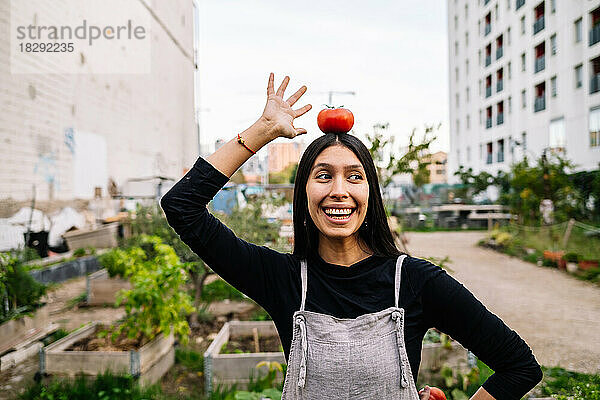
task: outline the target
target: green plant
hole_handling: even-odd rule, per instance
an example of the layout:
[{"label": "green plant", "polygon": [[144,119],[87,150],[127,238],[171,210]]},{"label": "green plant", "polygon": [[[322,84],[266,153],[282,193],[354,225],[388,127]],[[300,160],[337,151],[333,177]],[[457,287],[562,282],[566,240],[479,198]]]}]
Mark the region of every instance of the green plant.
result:
[{"label": "green plant", "polygon": [[578,263],[577,262],[579,261],[580,257],[577,253],[569,252],[570,253],[566,253],[562,258],[568,262]]},{"label": "green plant", "polygon": [[272,320],[271,316],[261,307],[261,308],[254,312],[250,318],[250,320],[257,321],[265,321]]},{"label": "green plant", "polygon": [[595,375],[580,373],[569,371],[559,367],[551,367],[553,368],[542,367],[544,374],[544,378],[541,385],[541,393],[546,396],[551,396],[559,400],[600,400],[600,375]]},{"label": "green plant", "polygon": [[113,341],[124,331],[130,339],[142,336],[150,340],[160,333],[179,335],[183,343],[187,341],[190,330],[186,316],[194,310],[192,304],[190,296],[180,288],[185,285],[187,277],[183,266],[180,262],[172,247],[165,244],[157,237],[144,236],[139,239],[145,245],[151,244],[152,251],[150,258],[142,248],[136,247],[127,250],[122,261],[126,266],[125,275],[131,283],[133,289],[120,291],[117,296],[117,304],[124,304],[126,315],[124,321],[112,331]]},{"label": "green plant", "polygon": [[77,305],[86,301],[87,297],[87,292],[84,291],[75,297],[68,300],[65,306],[65,309],[71,309]]},{"label": "green plant", "polygon": [[83,248],[79,248],[73,251],[73,256],[76,257],[82,257],[86,255],[86,250]]},{"label": "green plant", "polygon": [[[247,391],[237,391],[235,394],[235,400],[260,400],[264,398],[280,400],[282,395],[283,385],[283,379],[285,376],[287,366],[274,361],[261,361],[256,365],[255,370],[250,377]],[[266,373],[260,370],[264,367],[268,368]],[[278,378],[281,373],[281,379]]]},{"label": "green plant", "polygon": [[219,279],[214,281],[209,284],[205,285],[202,291],[202,300],[206,302],[218,301],[227,299],[234,300],[244,300],[244,295],[236,289],[223,280]]},{"label": "green plant", "polygon": [[24,267],[21,260],[12,253],[0,253],[0,305],[0,323],[12,318],[17,317],[25,313],[33,311],[40,303],[40,299],[46,292],[46,286],[34,280]]},{"label": "green plant", "polygon": [[99,256],[99,262],[107,271],[110,277],[124,277],[127,269],[126,263],[129,259],[127,254],[127,250],[123,249],[115,248]]},{"label": "green plant", "polygon": [[175,349],[175,362],[184,366],[189,370],[196,372],[204,370],[204,360],[203,355],[191,349],[179,347]]}]

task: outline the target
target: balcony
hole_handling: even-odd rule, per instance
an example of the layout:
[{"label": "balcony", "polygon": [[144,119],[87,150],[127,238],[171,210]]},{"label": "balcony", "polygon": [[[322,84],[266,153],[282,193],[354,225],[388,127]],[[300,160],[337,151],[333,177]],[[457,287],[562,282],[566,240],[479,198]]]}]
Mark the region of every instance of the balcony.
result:
[{"label": "balcony", "polygon": [[545,56],[541,56],[541,57],[536,58],[535,63],[535,73],[539,72],[545,69]]},{"label": "balcony", "polygon": [[500,47],[496,49],[496,60],[500,59],[503,55],[503,47]]},{"label": "balcony", "polygon": [[491,55],[486,55],[485,60],[485,65],[486,67],[490,65],[491,63]]},{"label": "balcony", "polygon": [[600,91],[600,73],[595,75],[591,78],[590,85],[590,94]]},{"label": "balcony", "polygon": [[490,97],[492,93],[492,88],[491,86],[487,86],[486,88],[485,95],[486,98]]},{"label": "balcony", "polygon": [[533,27],[533,33],[534,35],[538,33],[540,31],[544,29],[545,25],[545,20],[543,15],[542,15],[534,22]]},{"label": "balcony", "polygon": [[492,127],[492,119],[491,117],[487,117],[486,120],[486,129],[488,129]]},{"label": "balcony", "polygon": [[484,32],[484,36],[487,36],[491,31],[491,24],[486,24],[485,27]]},{"label": "balcony", "polygon": [[496,88],[496,92],[499,92],[503,90],[503,80],[501,79],[502,80],[498,80],[497,83]]},{"label": "balcony", "polygon": [[503,112],[501,112],[497,114],[497,125],[502,125],[504,121],[503,114]]},{"label": "balcony", "polygon": [[492,164],[493,160],[493,154],[491,153],[487,153],[486,165],[487,164]]},{"label": "balcony", "polygon": [[596,24],[589,32],[589,46],[591,46],[599,42],[600,40],[600,24]]},{"label": "balcony", "polygon": [[517,10],[525,4],[525,0],[517,0],[516,3],[516,10]]},{"label": "balcony", "polygon": [[498,152],[497,155],[497,162],[500,163],[504,162],[504,152]]},{"label": "balcony", "polygon": [[544,110],[545,110],[545,96],[535,97],[534,108],[534,112],[538,112]]}]

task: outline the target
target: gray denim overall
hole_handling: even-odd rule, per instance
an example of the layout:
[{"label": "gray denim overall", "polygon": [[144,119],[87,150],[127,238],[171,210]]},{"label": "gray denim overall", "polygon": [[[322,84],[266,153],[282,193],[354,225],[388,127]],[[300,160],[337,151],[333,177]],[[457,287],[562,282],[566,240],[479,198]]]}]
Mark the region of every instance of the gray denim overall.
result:
[{"label": "gray denim overall", "polygon": [[302,297],[300,310],[295,312],[293,318],[293,334],[287,372],[284,384],[282,400],[302,399],[311,400],[334,399],[386,399],[419,400],[409,363],[404,341],[404,309],[398,307],[402,264],[406,256],[402,255],[397,260],[395,278],[395,306],[378,312],[362,315],[354,319],[341,319],[325,314],[304,310],[307,288],[307,268],[306,261],[301,261]]}]

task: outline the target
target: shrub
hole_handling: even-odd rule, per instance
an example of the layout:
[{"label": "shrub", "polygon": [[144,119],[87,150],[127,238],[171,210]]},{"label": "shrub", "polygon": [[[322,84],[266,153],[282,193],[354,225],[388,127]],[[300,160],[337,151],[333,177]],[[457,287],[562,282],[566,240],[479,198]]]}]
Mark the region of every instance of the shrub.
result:
[{"label": "shrub", "polygon": [[28,273],[19,259],[10,253],[0,253],[0,305],[0,322],[4,321],[31,311],[39,305],[40,299],[46,292],[46,286],[38,282]]},{"label": "shrub", "polygon": [[568,262],[578,263],[577,262],[579,261],[580,257],[577,253],[572,253],[566,253],[562,258]]},{"label": "shrub", "polygon": [[556,367],[550,368],[542,367],[544,374],[544,379],[541,385],[542,394],[547,396],[551,395],[558,400],[600,400],[600,375],[591,375],[569,371],[562,368]]},{"label": "shrub", "polygon": [[223,300],[227,299],[234,300],[244,300],[244,295],[226,282],[220,279],[213,281],[209,284],[204,286],[202,293],[202,300],[209,302]]}]

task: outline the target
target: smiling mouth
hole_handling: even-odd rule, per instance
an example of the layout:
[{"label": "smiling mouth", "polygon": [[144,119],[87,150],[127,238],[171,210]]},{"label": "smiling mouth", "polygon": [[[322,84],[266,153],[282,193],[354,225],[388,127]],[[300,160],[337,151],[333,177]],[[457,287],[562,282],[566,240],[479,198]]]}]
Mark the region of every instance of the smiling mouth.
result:
[{"label": "smiling mouth", "polygon": [[349,220],[353,214],[356,209],[354,208],[345,208],[341,209],[335,208],[322,208],[323,211],[327,218],[333,222],[339,223],[340,222],[345,222]]}]

